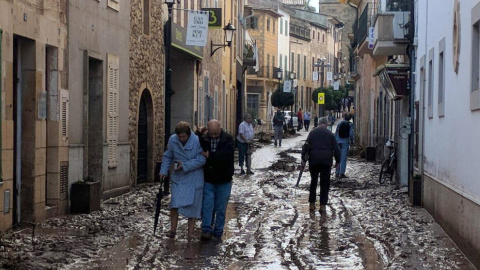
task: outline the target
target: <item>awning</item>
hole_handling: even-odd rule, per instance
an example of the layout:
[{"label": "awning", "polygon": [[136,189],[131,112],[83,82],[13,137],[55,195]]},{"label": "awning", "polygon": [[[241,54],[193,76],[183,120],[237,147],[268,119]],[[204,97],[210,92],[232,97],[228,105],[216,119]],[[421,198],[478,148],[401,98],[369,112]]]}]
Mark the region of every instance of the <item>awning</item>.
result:
[{"label": "awning", "polygon": [[409,94],[407,89],[408,81],[408,76],[409,66],[405,64],[385,64],[378,67],[373,75],[374,77],[378,76],[384,88],[391,99],[399,99]]}]

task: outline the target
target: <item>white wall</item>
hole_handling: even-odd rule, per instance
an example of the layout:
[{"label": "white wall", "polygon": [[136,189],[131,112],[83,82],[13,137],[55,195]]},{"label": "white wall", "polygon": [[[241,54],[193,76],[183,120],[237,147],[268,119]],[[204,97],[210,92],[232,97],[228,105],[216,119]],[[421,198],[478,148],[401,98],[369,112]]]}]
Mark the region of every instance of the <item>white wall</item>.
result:
[{"label": "white wall", "polygon": [[[480,0],[461,0],[460,23],[461,30],[460,37],[460,65],[458,75],[453,70],[452,43],[454,0],[443,0],[441,5],[437,0],[417,0],[417,9],[418,37],[416,83],[415,87],[417,101],[420,96],[420,69],[422,64],[419,60],[425,55],[427,81],[424,94],[425,118],[424,165],[425,173],[442,184],[480,205],[480,190],[478,168],[480,161],[480,110],[470,111],[470,100],[472,33],[472,10],[475,5],[480,4]],[[444,61],[445,65],[445,117],[439,117],[438,110],[438,102],[439,42],[445,37]],[[430,82],[428,78],[429,51],[434,48],[433,113],[433,118],[428,118],[428,86]]]}]

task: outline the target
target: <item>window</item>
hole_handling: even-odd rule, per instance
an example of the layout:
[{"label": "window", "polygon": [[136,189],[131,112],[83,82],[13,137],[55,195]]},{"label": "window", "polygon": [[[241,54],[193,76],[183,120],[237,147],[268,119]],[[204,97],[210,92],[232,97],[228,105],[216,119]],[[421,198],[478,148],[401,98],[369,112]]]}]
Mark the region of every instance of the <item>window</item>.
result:
[{"label": "window", "polygon": [[287,75],[288,66],[287,59],[287,55],[285,55],[284,58],[284,70],[285,78],[288,74]]},{"label": "window", "polygon": [[267,19],[267,31],[270,31],[270,19]]},{"label": "window", "polygon": [[291,54],[291,61],[290,65],[291,69],[290,69],[293,73],[294,71],[294,57],[295,55],[293,51]]},{"label": "window", "polygon": [[282,68],[282,54],[280,54],[279,59],[279,68]]},{"label": "window", "polygon": [[259,103],[259,95],[257,94],[247,94],[247,112],[251,114],[253,118],[257,118],[258,117]]},{"label": "window", "polygon": [[303,77],[305,81],[307,76],[306,72],[306,69],[307,59],[305,55],[304,54],[303,65]]},{"label": "window", "polygon": [[480,109],[480,63],[479,65],[480,57],[480,2],[472,9],[472,23],[473,21],[472,30],[472,48],[471,73],[471,82],[470,105],[470,109],[475,110]]},{"label": "window", "polygon": [[267,76],[265,77],[269,78],[270,72],[269,73],[270,69],[270,56],[271,55],[267,54],[267,69],[266,74]]},{"label": "window", "polygon": [[315,39],[315,31],[312,31],[312,39]]},{"label": "window", "polygon": [[144,34],[149,35],[150,31],[150,0],[144,0],[143,3],[143,23],[144,21],[143,28]]},{"label": "window", "polygon": [[288,22],[289,21],[285,20],[285,35],[288,36]]},{"label": "window", "polygon": [[[272,67],[276,67],[276,65],[275,65],[275,59],[276,59],[275,56],[272,56]],[[275,75],[276,75],[276,74]],[[276,77],[276,76],[275,76]]]},{"label": "window", "polygon": [[297,78],[301,78],[300,74],[300,70],[301,62],[300,64],[301,58],[300,54],[297,54]]},{"label": "window", "polygon": [[108,61],[107,94],[107,137],[108,159],[108,168],[117,167],[117,152],[118,130],[118,109],[119,87],[119,57],[111,54],[107,54]]},{"label": "window", "polygon": [[411,0],[386,0],[386,11],[410,11],[410,6]]},{"label": "window", "polygon": [[322,37],[322,42],[325,43],[325,34],[323,34]]},{"label": "window", "polygon": [[432,48],[429,53],[428,72],[428,117],[431,118],[433,117],[433,93],[434,81],[433,64],[434,66],[433,59],[433,55],[434,49]]},{"label": "window", "polygon": [[279,29],[280,27],[279,31],[280,29],[280,34],[283,34],[283,18],[280,18],[280,24]]},{"label": "window", "polygon": [[445,38],[443,38],[440,42],[439,47],[439,51],[440,51],[439,55],[438,70],[438,115],[439,117],[443,117],[445,112],[444,113],[445,107],[445,69],[444,60],[445,42]]}]

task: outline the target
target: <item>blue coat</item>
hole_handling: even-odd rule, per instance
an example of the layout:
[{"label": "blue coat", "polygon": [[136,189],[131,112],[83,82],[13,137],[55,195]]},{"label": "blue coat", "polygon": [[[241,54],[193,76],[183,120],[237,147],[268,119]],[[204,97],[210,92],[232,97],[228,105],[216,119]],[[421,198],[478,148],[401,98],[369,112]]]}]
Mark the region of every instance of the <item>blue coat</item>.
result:
[{"label": "blue coat", "polygon": [[160,174],[167,175],[170,167],[174,161],[181,162],[183,169],[179,171],[173,170],[171,177],[171,198],[170,207],[179,209],[179,213],[185,216],[190,217],[201,218],[201,213],[204,179],[203,170],[203,166],[207,160],[201,155],[202,149],[198,137],[192,133],[184,146],[182,144],[177,135],[172,135],[169,140],[167,148],[163,156]]}]

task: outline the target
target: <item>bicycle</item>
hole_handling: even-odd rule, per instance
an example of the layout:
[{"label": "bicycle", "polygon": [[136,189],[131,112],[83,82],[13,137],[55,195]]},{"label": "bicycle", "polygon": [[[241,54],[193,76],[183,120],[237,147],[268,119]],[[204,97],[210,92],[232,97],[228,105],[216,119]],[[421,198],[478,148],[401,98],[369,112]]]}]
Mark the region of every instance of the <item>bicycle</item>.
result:
[{"label": "bicycle", "polygon": [[393,180],[396,173],[397,161],[396,151],[398,146],[398,143],[392,140],[388,140],[386,144],[386,145],[389,149],[389,154],[382,164],[379,177],[379,183],[382,184],[385,182],[386,178],[389,178],[390,183]]}]

